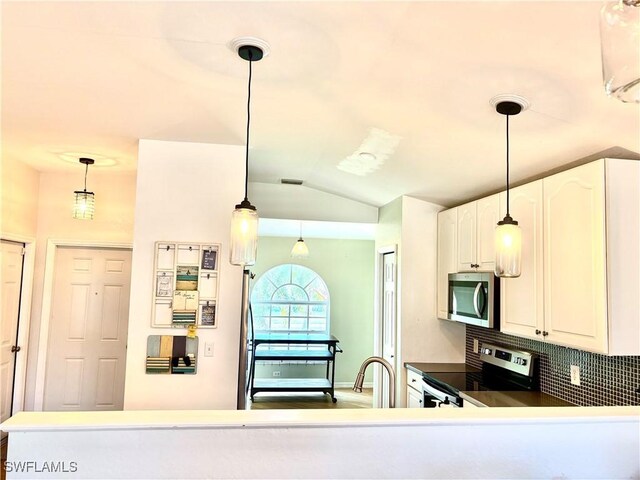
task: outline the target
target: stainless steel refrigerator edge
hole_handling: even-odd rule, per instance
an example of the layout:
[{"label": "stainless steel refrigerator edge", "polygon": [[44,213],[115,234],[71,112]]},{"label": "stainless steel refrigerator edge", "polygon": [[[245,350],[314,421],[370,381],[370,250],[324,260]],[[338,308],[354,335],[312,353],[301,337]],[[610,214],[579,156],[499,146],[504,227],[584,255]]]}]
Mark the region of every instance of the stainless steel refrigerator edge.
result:
[{"label": "stainless steel refrigerator edge", "polygon": [[248,342],[249,300],[249,294],[250,280],[252,276],[251,272],[246,269],[243,272],[241,306],[241,321],[239,351],[238,376],[237,401],[237,409],[242,410],[246,409],[246,402],[248,379],[247,373],[248,365]]}]

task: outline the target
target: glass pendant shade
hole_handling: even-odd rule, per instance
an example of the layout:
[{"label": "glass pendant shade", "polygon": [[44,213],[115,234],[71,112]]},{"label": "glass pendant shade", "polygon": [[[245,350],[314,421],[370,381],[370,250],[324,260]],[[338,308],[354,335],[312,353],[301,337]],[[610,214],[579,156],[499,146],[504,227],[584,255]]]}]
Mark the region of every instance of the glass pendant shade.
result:
[{"label": "glass pendant shade", "polygon": [[517,222],[509,223],[503,221],[498,223],[498,225],[495,230],[495,249],[496,253],[495,276],[504,277],[510,278],[519,277],[521,273],[522,234]]},{"label": "glass pendant shade", "polygon": [[291,257],[296,258],[307,258],[309,255],[309,250],[306,244],[302,238],[299,238],[294,245],[291,251]]},{"label": "glass pendant shade", "polygon": [[640,103],[640,0],[621,0],[605,4],[601,11],[600,25],[603,80],[606,93],[626,103]]},{"label": "glass pendant shade", "polygon": [[231,225],[230,252],[230,263],[234,265],[245,266],[250,266],[255,264],[257,251],[258,229],[258,215],[256,209],[247,202],[248,207],[242,204],[237,205],[232,214]]},{"label": "glass pendant shade", "polygon": [[95,196],[93,192],[81,191],[74,191],[75,198],[73,212],[73,219],[90,220],[94,219],[95,207]]}]

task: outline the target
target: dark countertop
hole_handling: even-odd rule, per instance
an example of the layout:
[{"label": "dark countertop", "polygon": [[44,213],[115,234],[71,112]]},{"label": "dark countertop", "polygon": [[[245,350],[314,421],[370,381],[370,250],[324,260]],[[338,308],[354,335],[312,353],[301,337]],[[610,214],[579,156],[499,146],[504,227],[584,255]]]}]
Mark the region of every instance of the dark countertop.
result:
[{"label": "dark countertop", "polygon": [[405,367],[410,369],[416,373],[420,374],[425,373],[455,373],[476,372],[480,372],[480,369],[463,363],[429,363],[405,362]]},{"label": "dark countertop", "polygon": [[[463,400],[478,406],[495,407],[509,407],[576,406],[568,402],[548,394],[537,391],[462,391],[461,389],[460,394]],[[421,375],[423,373],[444,373],[451,374],[473,372],[482,372],[478,368],[462,363],[428,363],[406,362],[405,367]],[[449,378],[443,381],[447,383],[454,378]],[[439,377],[446,377],[445,374]],[[450,377],[455,377],[455,375],[450,375]]]},{"label": "dark countertop", "polygon": [[461,391],[460,394],[464,401],[468,401],[478,406],[495,407],[552,407],[575,406],[575,405],[551,395],[537,391]]}]

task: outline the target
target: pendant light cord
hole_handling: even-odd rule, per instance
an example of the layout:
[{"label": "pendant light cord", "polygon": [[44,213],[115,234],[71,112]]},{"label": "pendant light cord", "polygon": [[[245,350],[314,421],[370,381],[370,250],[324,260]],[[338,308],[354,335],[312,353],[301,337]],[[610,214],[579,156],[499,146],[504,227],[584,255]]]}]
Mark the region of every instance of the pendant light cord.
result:
[{"label": "pendant light cord", "polygon": [[248,180],[249,158],[249,150],[250,128],[250,111],[251,91],[252,69],[252,53],[249,49],[248,53],[249,59],[249,68],[248,89],[247,112],[246,142],[245,174],[245,195],[244,200],[248,202]]},{"label": "pendant light cord", "polygon": [[86,169],[85,167],[84,185],[84,192],[88,191],[86,189],[87,179],[88,169],[89,163],[85,164]]},{"label": "pendant light cord", "polygon": [[509,115],[506,115],[506,161],[507,159],[506,166],[506,184],[507,188],[506,193],[506,210],[507,218],[509,215],[509,205],[510,207],[509,198]]}]

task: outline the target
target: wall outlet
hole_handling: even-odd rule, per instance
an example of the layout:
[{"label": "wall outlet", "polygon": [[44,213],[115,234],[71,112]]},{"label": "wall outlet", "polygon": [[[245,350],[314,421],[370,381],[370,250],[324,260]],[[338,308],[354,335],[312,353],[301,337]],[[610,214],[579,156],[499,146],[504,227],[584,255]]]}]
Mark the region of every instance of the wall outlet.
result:
[{"label": "wall outlet", "polygon": [[580,386],[580,370],[579,366],[573,365],[571,365],[570,370],[571,380],[571,384],[575,385]]},{"label": "wall outlet", "polygon": [[478,353],[479,351],[479,343],[478,339],[473,338],[473,351],[474,353]]},{"label": "wall outlet", "polygon": [[280,377],[281,373],[280,371],[273,371],[272,373],[273,377]]},{"label": "wall outlet", "polygon": [[205,349],[204,356],[207,357],[212,357],[213,355],[213,351],[214,343],[212,342],[205,342]]}]

